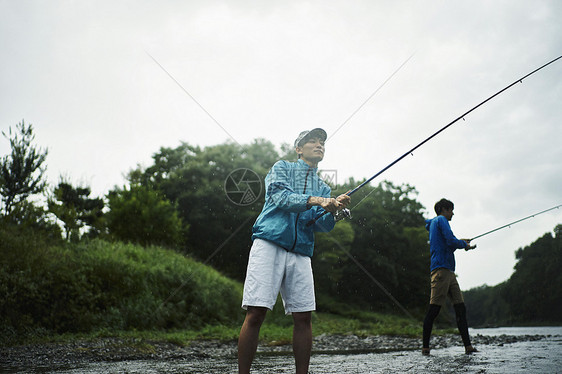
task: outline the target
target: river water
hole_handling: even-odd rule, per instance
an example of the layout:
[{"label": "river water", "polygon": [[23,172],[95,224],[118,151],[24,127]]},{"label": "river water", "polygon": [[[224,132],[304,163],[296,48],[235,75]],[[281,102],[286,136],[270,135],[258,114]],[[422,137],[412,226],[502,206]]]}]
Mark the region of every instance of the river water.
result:
[{"label": "river water", "polygon": [[[349,354],[337,353],[313,353],[311,357],[310,373],[343,373],[347,374],[360,373],[537,373],[562,373],[562,327],[508,327],[510,328],[471,329],[470,333],[474,341],[487,342],[485,337],[512,336],[542,336],[538,339],[522,340],[513,339],[513,343],[497,343],[497,340],[490,339],[491,344],[475,344],[480,351],[471,355],[464,354],[464,348],[460,345],[432,349],[430,356],[422,356],[419,349],[407,349],[378,353],[374,351]],[[44,367],[15,372],[84,374],[103,373],[191,373],[209,374],[238,372],[235,354],[219,357],[203,357],[194,359],[142,360],[86,363],[71,367],[51,369]],[[253,365],[253,373],[294,373],[294,363],[292,353],[286,352],[258,352]]]}]

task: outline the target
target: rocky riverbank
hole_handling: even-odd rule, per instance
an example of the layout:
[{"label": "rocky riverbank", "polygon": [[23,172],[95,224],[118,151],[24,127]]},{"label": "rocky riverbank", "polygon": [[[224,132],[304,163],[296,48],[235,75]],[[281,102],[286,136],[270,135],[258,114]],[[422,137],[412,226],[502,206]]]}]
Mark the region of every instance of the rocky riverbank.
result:
[{"label": "rocky riverbank", "polygon": [[[15,370],[19,368],[42,367],[54,368],[94,362],[109,362],[143,360],[193,360],[211,357],[235,357],[237,348],[236,341],[225,342],[209,340],[193,341],[184,346],[163,342],[155,342],[130,339],[105,338],[92,341],[76,341],[69,343],[55,343],[6,347],[0,347],[0,369]],[[360,337],[353,335],[321,335],[314,338],[313,353],[353,354],[357,353],[403,351],[420,349],[421,339],[401,336],[378,336]],[[473,345],[503,345],[517,342],[541,340],[549,336],[543,335],[531,335],[513,336],[509,335],[491,336],[476,335],[472,337]],[[257,355],[268,355],[291,354],[292,350],[291,345],[273,342],[259,346]],[[460,337],[455,335],[432,336],[432,348],[442,348],[461,345]]]}]

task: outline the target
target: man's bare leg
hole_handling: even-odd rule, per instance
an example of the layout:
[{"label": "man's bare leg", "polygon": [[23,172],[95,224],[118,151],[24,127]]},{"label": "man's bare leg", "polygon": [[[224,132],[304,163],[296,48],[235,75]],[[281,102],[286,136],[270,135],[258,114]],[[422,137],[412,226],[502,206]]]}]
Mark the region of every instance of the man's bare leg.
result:
[{"label": "man's bare leg", "polygon": [[292,313],[294,322],[293,331],[293,350],[295,358],[296,370],[296,374],[307,374],[309,366],[312,344],[311,312],[302,312],[298,313]]},{"label": "man's bare leg", "polygon": [[249,306],[247,310],[246,316],[240,332],[238,343],[238,365],[240,374],[246,374],[250,372],[250,368],[254,358],[257,348],[259,336],[259,332],[267,311],[267,308],[263,307],[251,307]]}]

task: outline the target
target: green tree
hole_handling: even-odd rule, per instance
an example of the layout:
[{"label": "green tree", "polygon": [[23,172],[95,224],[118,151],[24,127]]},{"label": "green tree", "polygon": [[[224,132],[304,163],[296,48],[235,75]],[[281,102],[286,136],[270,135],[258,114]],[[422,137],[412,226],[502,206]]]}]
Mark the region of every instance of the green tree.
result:
[{"label": "green tree", "polygon": [[46,186],[44,179],[44,175],[46,168],[44,165],[48,151],[37,148],[33,143],[35,137],[32,125],[26,125],[22,119],[22,122],[17,124],[16,129],[12,132],[11,126],[7,134],[2,132],[3,136],[10,141],[11,153],[3,157],[0,161],[0,192],[2,196],[4,214],[8,215],[13,211],[15,206],[26,200],[29,196],[43,192]]},{"label": "green tree", "polygon": [[6,229],[14,228],[20,228],[14,232],[18,235],[31,236],[32,232],[36,238],[40,236],[49,242],[58,243],[61,241],[61,230],[58,224],[54,222],[51,216],[43,207],[35,205],[28,201],[24,200],[14,206],[9,216],[0,217],[0,221]]},{"label": "green tree", "polygon": [[553,237],[551,233],[546,234],[528,246],[519,249],[516,253],[517,262],[514,268],[514,272],[508,281],[508,288],[505,295],[511,311],[517,322],[553,322],[562,320],[562,274],[560,270],[562,266],[562,239],[558,225],[555,230],[557,234]]},{"label": "green tree", "polygon": [[485,286],[470,290],[464,293],[467,305],[468,317],[470,323],[479,326],[506,324],[546,324],[562,322],[562,274],[560,270],[562,263],[562,225],[558,225],[554,230],[555,235],[548,233],[526,247],[518,249],[515,254],[517,261],[512,275],[508,280],[492,287]]},{"label": "green tree", "polygon": [[109,234],[119,240],[145,245],[162,245],[170,247],[179,247],[184,240],[184,233],[187,229],[183,224],[173,204],[159,192],[148,187],[137,185],[133,185],[121,189],[117,188],[107,194],[109,210],[106,216]]},{"label": "green tree", "polygon": [[471,326],[477,326],[482,327],[502,325],[508,324],[513,322],[513,317],[511,314],[509,306],[506,300],[505,293],[507,285],[507,281],[494,286],[489,286],[485,285],[463,292],[463,296],[467,307],[467,318]]},{"label": "green tree", "polygon": [[332,231],[328,233],[324,233],[320,232],[315,235],[315,247],[314,254],[312,258],[312,264],[314,271],[315,286],[317,290],[318,298],[318,310],[328,309],[330,312],[332,303],[342,296],[340,293],[345,274],[345,269],[349,268],[351,247],[354,237],[354,233],[351,222],[347,220],[338,221]]},{"label": "green tree", "polygon": [[[416,199],[417,193],[414,187],[407,185],[397,186],[385,180],[377,186],[366,185],[358,193],[354,194],[351,205],[353,216],[351,222],[354,232],[354,237],[350,253],[387,291],[407,309],[423,309],[427,303],[429,288],[428,278],[429,266],[429,249],[427,243],[427,233],[424,228],[423,207]],[[348,262],[343,265],[344,275],[340,284],[339,293],[348,302],[358,304],[376,310],[383,310],[400,313],[398,309],[383,290],[379,287],[353,262]],[[333,194],[345,192],[359,184],[352,179]]]},{"label": "green tree", "polygon": [[104,203],[102,198],[89,198],[91,191],[89,187],[74,187],[67,181],[61,180],[58,185],[53,191],[53,196],[48,199],[48,210],[64,223],[66,240],[70,239],[71,235],[79,239],[80,235],[80,229],[85,226],[90,226],[90,236],[96,236],[102,229],[102,222]]},{"label": "green tree", "polygon": [[177,148],[162,148],[153,156],[154,164],[143,170],[135,170],[129,175],[132,179],[163,193],[163,195],[177,206],[179,215],[190,227],[187,237],[185,250],[200,260],[205,261],[234,279],[240,280],[244,278],[251,241],[251,228],[263,205],[263,190],[253,203],[245,205],[238,204],[230,199],[225,189],[225,184],[232,172],[242,169],[247,169],[256,174],[263,188],[263,179],[271,167],[279,157],[272,143],[259,139],[248,145],[242,146],[232,142],[202,148],[183,143]]}]

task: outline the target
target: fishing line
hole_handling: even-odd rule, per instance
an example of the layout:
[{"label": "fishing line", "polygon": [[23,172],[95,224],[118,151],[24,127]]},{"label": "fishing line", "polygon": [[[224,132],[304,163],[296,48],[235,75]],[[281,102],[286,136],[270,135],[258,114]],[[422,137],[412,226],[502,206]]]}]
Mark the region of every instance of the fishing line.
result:
[{"label": "fishing line", "polygon": [[[562,56],[559,56],[520,78],[494,94],[478,104],[455,119],[430,136],[408,151],[374,175],[350,191],[346,193],[349,197],[350,196],[357,191],[400,161],[407,156],[411,154],[420,147],[457,122],[462,119],[467,115],[494,98],[518,83],[522,83],[522,81],[531,75],[562,58]],[[321,217],[329,212],[325,211],[318,216],[307,223],[307,227],[313,224]]]},{"label": "fishing line", "polygon": [[523,221],[537,216],[552,210],[557,209],[562,206],[562,204],[550,208],[542,211],[531,215],[521,219],[514,221],[502,226],[484,233],[476,236],[468,240],[470,240],[471,241],[489,234],[507,227],[509,227],[512,225]]}]

